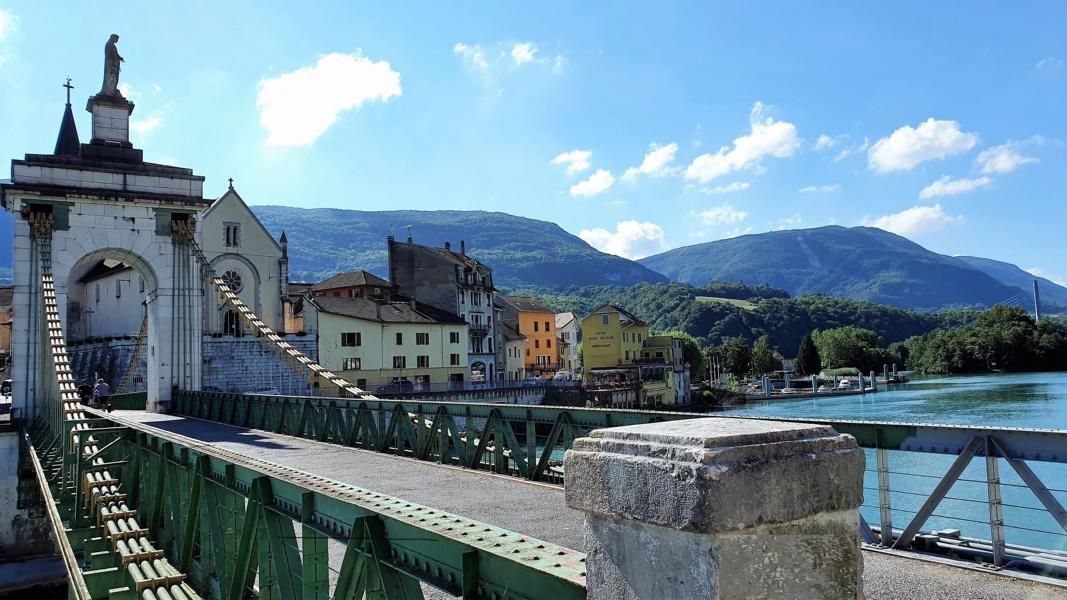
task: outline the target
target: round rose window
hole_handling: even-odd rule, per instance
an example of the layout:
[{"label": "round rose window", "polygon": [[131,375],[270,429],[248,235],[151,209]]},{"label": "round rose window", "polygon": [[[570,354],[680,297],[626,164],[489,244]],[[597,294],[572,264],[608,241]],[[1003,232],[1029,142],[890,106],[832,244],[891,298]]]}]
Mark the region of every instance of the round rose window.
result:
[{"label": "round rose window", "polygon": [[241,275],[235,271],[229,270],[224,273],[222,277],[223,281],[233,292],[238,293],[242,290],[243,286]]}]

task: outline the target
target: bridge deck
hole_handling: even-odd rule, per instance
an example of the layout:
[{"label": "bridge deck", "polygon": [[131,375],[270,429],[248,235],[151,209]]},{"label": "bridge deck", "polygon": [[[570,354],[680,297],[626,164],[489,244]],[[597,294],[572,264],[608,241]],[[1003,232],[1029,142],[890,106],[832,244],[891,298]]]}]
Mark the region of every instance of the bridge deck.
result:
[{"label": "bridge deck", "polygon": [[[565,506],[562,490],[557,487],[350,448],[182,417],[130,411],[117,411],[116,416],[150,425],[166,431],[218,445],[223,448],[465,516],[575,549],[584,550],[581,534],[581,514]],[[866,598],[874,600],[913,597],[933,600],[961,598],[999,600],[1043,600],[1064,597],[1064,589],[1011,578],[875,552],[865,552],[864,581]],[[331,564],[337,553],[331,548]]]}]

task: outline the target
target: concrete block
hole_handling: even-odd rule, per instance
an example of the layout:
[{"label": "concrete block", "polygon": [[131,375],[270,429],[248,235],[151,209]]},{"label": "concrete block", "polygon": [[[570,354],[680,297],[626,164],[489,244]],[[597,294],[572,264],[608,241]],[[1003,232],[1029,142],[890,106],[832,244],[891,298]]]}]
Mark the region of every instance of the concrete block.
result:
[{"label": "concrete block", "polygon": [[772,597],[853,599],[862,597],[862,561],[858,539],[858,507],[862,501],[863,454],[853,438],[825,426],[756,420],[708,418],[597,430],[577,441],[565,457],[567,505],[585,512],[589,598],[733,598]]}]

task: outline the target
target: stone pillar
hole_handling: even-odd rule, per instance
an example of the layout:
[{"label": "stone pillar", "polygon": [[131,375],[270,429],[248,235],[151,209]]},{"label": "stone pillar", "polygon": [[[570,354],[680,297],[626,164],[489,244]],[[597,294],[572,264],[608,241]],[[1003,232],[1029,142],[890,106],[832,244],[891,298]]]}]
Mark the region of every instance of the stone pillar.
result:
[{"label": "stone pillar", "polygon": [[589,600],[792,598],[862,599],[862,561],[858,531],[865,457],[854,439],[827,426],[747,419],[705,418],[597,430],[577,440],[565,456],[567,506],[583,511]]}]

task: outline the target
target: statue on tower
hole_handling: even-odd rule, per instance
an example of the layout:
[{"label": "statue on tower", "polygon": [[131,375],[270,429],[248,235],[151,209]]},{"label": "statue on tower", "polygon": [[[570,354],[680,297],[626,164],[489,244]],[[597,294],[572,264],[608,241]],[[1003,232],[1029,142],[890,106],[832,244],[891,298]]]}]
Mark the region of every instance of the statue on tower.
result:
[{"label": "statue on tower", "polygon": [[118,34],[112,34],[105,46],[105,58],[103,84],[99,95],[124,98],[118,88],[119,76],[121,68],[121,64],[124,60],[119,54],[116,45],[119,39]]}]

